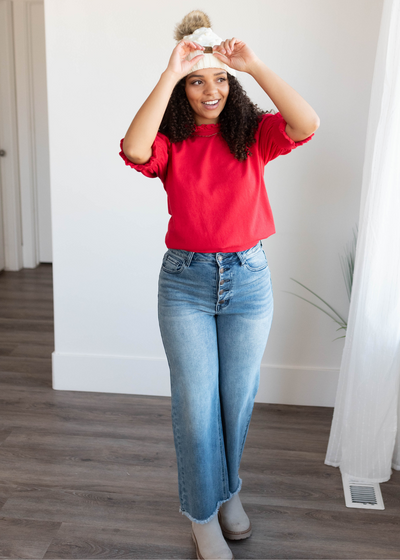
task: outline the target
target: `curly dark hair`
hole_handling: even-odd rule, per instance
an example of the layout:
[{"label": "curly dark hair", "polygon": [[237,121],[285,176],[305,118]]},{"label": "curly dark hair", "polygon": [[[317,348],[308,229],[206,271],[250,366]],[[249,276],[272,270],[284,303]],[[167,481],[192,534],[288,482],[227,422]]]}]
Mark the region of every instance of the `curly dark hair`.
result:
[{"label": "curly dark hair", "polygon": [[[238,161],[243,161],[253,154],[249,148],[255,141],[255,136],[261,116],[272,111],[264,111],[251,101],[237,79],[227,72],[229,84],[229,92],[225,106],[219,116],[220,130],[221,135],[227,143],[230,151]],[[196,125],[193,110],[187,98],[185,90],[186,78],[185,76],[175,85],[158,131],[164,134],[174,143],[186,140],[195,130]]]}]

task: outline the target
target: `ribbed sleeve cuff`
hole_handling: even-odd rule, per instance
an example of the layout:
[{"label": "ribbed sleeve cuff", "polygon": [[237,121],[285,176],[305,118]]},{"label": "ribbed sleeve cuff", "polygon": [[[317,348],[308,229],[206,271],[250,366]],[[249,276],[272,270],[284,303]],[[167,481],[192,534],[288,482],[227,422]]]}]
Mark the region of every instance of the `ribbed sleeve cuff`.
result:
[{"label": "ribbed sleeve cuff", "polygon": [[120,142],[120,146],[121,150],[119,154],[124,161],[126,165],[131,167],[135,169],[136,171],[141,172],[154,173],[155,170],[153,165],[157,158],[157,149],[156,143],[153,144],[152,149],[152,155],[148,162],[141,164],[136,164],[128,159],[123,151],[123,145],[124,137]]},{"label": "ribbed sleeve cuff", "polygon": [[287,146],[293,149],[306,143],[309,142],[314,135],[314,133],[312,134],[308,137],[304,139],[299,141],[295,141],[288,136],[285,130],[287,122],[285,121],[282,116],[282,120],[280,120],[278,127],[279,131],[282,136],[286,141],[285,146]]}]

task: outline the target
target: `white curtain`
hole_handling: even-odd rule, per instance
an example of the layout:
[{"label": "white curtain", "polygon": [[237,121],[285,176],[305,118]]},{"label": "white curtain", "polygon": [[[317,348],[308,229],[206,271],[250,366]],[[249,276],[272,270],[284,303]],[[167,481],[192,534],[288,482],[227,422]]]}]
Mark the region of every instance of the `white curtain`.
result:
[{"label": "white curtain", "polygon": [[400,400],[399,396],[400,374],[400,0],[385,0],[384,2],[372,88],[365,156],[357,249],[348,323],[333,417],[325,464],[341,468],[341,472],[371,482],[384,482],[390,479],[392,468],[400,471]]}]

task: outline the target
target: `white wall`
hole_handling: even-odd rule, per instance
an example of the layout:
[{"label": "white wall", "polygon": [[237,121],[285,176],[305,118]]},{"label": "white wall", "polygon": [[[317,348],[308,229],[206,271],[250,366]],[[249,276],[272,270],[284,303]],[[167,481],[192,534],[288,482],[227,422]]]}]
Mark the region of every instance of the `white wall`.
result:
[{"label": "white wall", "polygon": [[[205,0],[200,5],[181,0],[146,2],[122,0],[45,0],[52,198],[55,347],[53,358],[53,385],[54,389],[169,395],[169,373],[157,321],[157,285],[168,218],[165,192],[159,179],[148,179],[125,165],[119,155],[119,144],[133,117],[164,71],[174,45],[173,28],[190,9],[201,8],[209,14],[215,32],[223,38],[235,36],[247,42],[260,58],[309,101],[319,115],[322,123],[312,142],[270,163],[266,169],[266,182],[278,232],[263,243],[271,268],[275,300],[275,317],[264,358],[257,401],[326,406],[333,406],[344,340],[332,341],[337,335],[335,322],[313,307],[283,290],[304,294],[289,277],[302,281],[347,316],[348,304],[338,256],[351,237],[358,215],[370,89],[383,0],[267,0],[231,1],[229,5]],[[238,76],[251,98],[264,109],[272,108],[271,101],[251,77],[242,73]]]}]

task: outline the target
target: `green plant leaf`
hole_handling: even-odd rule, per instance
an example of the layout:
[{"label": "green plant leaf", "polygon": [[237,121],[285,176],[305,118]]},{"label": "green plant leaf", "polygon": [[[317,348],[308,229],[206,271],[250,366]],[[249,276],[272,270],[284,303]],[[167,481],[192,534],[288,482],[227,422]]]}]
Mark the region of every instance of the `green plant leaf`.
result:
[{"label": "green plant leaf", "polygon": [[[353,240],[345,248],[345,256],[339,255],[340,263],[348,297],[350,302],[352,289],[356,255],[358,231],[358,227],[357,223],[354,230],[353,228]],[[297,283],[312,294],[331,310],[340,320],[340,321],[330,313],[318,305],[307,299],[295,293],[284,290],[287,293],[289,293],[309,303],[323,312],[340,326],[335,331],[343,330],[347,331],[347,323],[335,309],[313,291],[300,282],[292,278],[290,279]],[[345,338],[346,334],[339,337],[333,340],[337,340],[340,338]]]},{"label": "green plant leaf", "polygon": [[[345,320],[339,315],[332,306],[331,306],[319,296],[314,292],[298,281],[292,278],[291,279],[300,285],[311,293],[331,309],[339,318],[342,322],[342,324],[347,324]],[[334,320],[339,324],[340,324],[335,318]],[[304,301],[308,301],[310,300],[306,300]]]},{"label": "green plant leaf", "polygon": [[[338,324],[342,327],[340,328],[345,328],[347,327],[347,323],[342,319],[343,323],[340,323],[336,318],[321,307],[297,294],[284,290],[283,291],[285,292],[294,295],[307,302],[324,312],[326,314]],[[335,313],[340,317],[336,312]],[[329,304],[328,307],[330,307]]]},{"label": "green plant leaf", "polygon": [[350,302],[351,296],[352,287],[354,272],[355,260],[357,244],[358,230],[357,224],[353,230],[353,239],[350,243],[346,245],[345,250],[345,256],[339,255],[340,263],[347,293]]}]

